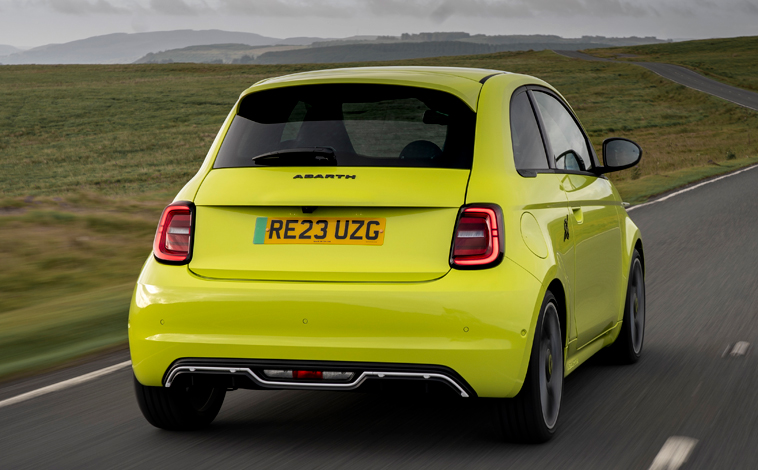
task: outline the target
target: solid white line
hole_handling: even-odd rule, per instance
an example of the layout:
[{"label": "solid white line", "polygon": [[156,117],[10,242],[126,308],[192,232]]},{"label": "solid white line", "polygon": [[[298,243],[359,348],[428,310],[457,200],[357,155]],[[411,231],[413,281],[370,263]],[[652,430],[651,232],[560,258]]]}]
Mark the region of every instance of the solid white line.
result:
[{"label": "solid white line", "polygon": [[649,470],[678,470],[687,460],[698,441],[689,437],[671,436],[665,443],[655,458]]},{"label": "solid white line", "polygon": [[0,408],[12,405],[47,394],[58,391],[87,382],[130,366],[132,361],[126,361],[121,363],[111,366],[86,374],[35,390],[4,400],[0,402]]},{"label": "solid white line", "polygon": [[716,178],[714,178],[678,191],[656,200],[627,208],[627,212],[633,210],[661,202],[708,184],[754,169],[758,168],[758,164],[739,170]]}]

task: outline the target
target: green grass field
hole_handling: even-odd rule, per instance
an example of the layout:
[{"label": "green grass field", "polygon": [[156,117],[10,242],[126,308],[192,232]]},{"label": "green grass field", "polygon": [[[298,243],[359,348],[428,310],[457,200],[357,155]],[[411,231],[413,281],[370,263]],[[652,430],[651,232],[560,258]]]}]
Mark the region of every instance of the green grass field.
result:
[{"label": "green grass field", "polygon": [[758,36],[721,39],[712,39],[640,46],[587,50],[583,52],[601,57],[612,58],[629,61],[646,61],[670,63],[684,66],[719,81],[750,90],[758,91]]},{"label": "green grass field", "polygon": [[[173,64],[167,65],[71,66],[2,66],[0,74],[0,267],[0,376],[31,370],[124,341],[129,294],[144,261],[150,253],[151,241],[160,211],[198,168],[224,118],[241,91],[262,78],[325,66],[253,66]],[[633,138],[646,150],[638,173],[629,170],[613,176],[625,198],[633,203],[677,186],[758,161],[758,135],[749,135],[758,123],[758,114],[672,83],[638,67],[626,64],[585,62],[568,59],[547,51],[401,61],[393,64],[444,65],[492,68],[535,75],[555,85],[571,102],[598,149],[603,139],[613,135]]]}]

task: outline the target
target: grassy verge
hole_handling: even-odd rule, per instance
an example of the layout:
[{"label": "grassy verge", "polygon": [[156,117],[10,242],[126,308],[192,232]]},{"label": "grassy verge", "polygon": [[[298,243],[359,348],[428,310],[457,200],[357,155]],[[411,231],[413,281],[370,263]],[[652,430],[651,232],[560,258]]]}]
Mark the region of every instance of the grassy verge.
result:
[{"label": "grassy verge", "polygon": [[130,283],[61,298],[30,307],[6,312],[0,315],[0,377],[20,374],[46,367],[125,342],[127,338],[127,321],[129,301],[134,283]]},{"label": "grassy verge", "polygon": [[618,189],[625,201],[634,204],[643,203],[653,196],[661,194],[698,181],[730,172],[749,166],[758,164],[758,157],[751,157],[742,159],[723,162],[716,165],[702,166],[677,170],[667,173],[652,175],[635,180],[627,180],[616,183]]},{"label": "grassy verge", "polygon": [[[175,65],[73,66],[0,66],[0,214],[0,333],[0,375],[37,368],[125,340],[129,292],[148,253],[160,210],[197,169],[225,116],[242,89],[263,78],[330,65],[248,66],[183,64]],[[491,68],[535,75],[555,85],[573,105],[598,150],[603,139],[615,134],[636,140],[646,149],[641,168],[611,175],[627,201],[642,202],[646,197],[752,162],[758,153],[758,135],[750,137],[750,130],[758,127],[758,114],[664,80],[650,72],[628,64],[584,62],[568,59],[547,51],[401,61],[382,65],[416,64]]]},{"label": "grassy verge", "polygon": [[758,36],[702,40],[640,46],[587,50],[583,52],[602,57],[630,61],[642,61],[661,62],[682,65],[719,81],[750,90],[758,91]]}]

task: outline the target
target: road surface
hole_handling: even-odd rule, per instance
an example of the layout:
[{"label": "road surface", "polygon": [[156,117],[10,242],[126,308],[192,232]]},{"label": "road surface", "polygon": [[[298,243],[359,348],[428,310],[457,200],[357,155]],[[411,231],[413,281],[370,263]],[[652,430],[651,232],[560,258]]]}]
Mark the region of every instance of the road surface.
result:
[{"label": "road surface", "polygon": [[[650,62],[622,62],[629,63],[644,67],[665,78],[688,87],[723,99],[747,108],[758,111],[758,93],[731,86],[703,76],[693,71],[681,66],[671,64]],[[594,61],[617,62],[613,60],[597,57],[576,51],[553,51],[558,54],[572,58]]]},{"label": "road surface", "polygon": [[[630,214],[643,232],[647,265],[648,320],[643,359],[635,366],[611,366],[594,359],[567,378],[558,434],[550,443],[539,446],[514,445],[500,442],[488,402],[460,399],[437,401],[416,398],[405,400],[353,393],[240,390],[229,394],[217,420],[209,429],[193,433],[170,433],[153,428],[141,417],[132,390],[130,369],[126,368],[80,385],[0,408],[0,468],[287,468],[580,469],[649,469],[657,457],[666,459],[665,443],[674,436],[698,441],[682,469],[758,469],[758,360],[753,348],[758,342],[758,167],[722,179],[657,203],[635,208]],[[0,387],[0,400],[129,359],[124,351],[105,357],[97,362]]]}]

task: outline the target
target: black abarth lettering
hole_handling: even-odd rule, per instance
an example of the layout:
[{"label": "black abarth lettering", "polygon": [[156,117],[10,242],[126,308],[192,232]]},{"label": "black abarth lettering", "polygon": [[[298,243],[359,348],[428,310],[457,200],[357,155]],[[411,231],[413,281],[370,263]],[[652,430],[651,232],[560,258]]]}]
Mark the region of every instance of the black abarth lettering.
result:
[{"label": "black abarth lettering", "polygon": [[302,231],[298,237],[298,239],[311,239],[311,235],[306,235],[312,230],[313,226],[313,220],[309,220],[305,219],[307,220],[301,220],[300,224],[303,225],[308,225],[308,226],[303,232]]},{"label": "black abarth lettering", "polygon": [[318,220],[317,222],[316,220],[316,225],[320,225],[321,227],[321,233],[317,235],[314,235],[314,238],[317,239],[321,240],[325,239],[327,235],[328,221],[324,220]]},{"label": "black abarth lettering", "polygon": [[381,225],[378,221],[372,221],[368,221],[366,225],[366,239],[369,240],[377,240],[379,235],[379,230],[377,229],[372,232],[371,229],[372,225],[374,225],[378,227]]},{"label": "black abarth lettering", "polygon": [[290,235],[290,233],[295,231],[295,227],[294,227],[290,225],[295,224],[298,222],[295,220],[287,220],[285,223],[284,234],[283,238],[286,239],[296,239],[295,235]]},{"label": "black abarth lettering", "polygon": [[272,220],[271,223],[269,234],[269,239],[273,239],[273,234],[276,233],[276,238],[281,239],[280,232],[283,226],[283,222],[280,220]]},{"label": "black abarth lettering", "polygon": [[350,236],[351,241],[352,240],[361,240],[364,238],[361,236],[356,236],[359,231],[364,225],[364,221],[360,220],[352,220],[354,221],[350,221],[350,223],[359,225],[355,228],[355,229]]},{"label": "black abarth lettering", "polygon": [[337,220],[336,225],[335,234],[335,238],[338,239],[346,239],[348,235],[349,225],[350,221],[345,221],[344,229],[344,233],[342,234],[339,233],[340,229],[340,223],[343,221]]},{"label": "black abarth lettering", "polygon": [[345,175],[345,179],[356,179],[356,175]]},{"label": "black abarth lettering", "polygon": [[325,175],[325,178],[328,179],[334,179],[335,177],[336,176],[332,174],[329,174]]}]

